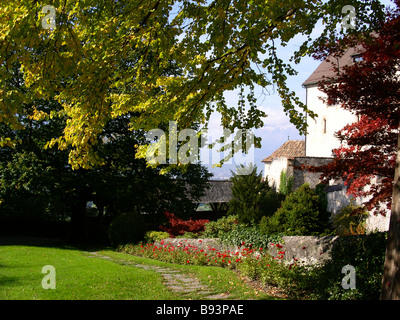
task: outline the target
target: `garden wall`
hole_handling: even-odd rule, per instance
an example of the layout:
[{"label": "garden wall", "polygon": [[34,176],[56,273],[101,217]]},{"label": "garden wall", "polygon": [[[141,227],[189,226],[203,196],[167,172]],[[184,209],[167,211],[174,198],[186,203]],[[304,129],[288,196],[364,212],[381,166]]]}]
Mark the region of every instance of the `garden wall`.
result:
[{"label": "garden wall", "polygon": [[[279,251],[284,251],[285,254],[283,259],[288,262],[292,262],[294,258],[307,265],[311,265],[328,260],[330,257],[331,250],[334,244],[338,241],[339,237],[335,236],[313,237],[315,236],[284,236],[281,243],[282,247],[278,248],[272,245],[268,248],[266,248],[271,255],[277,256]],[[228,251],[233,252],[242,251],[245,247],[231,246],[227,246],[223,244],[217,239],[196,239],[174,238],[168,238],[163,240],[163,245],[173,245],[174,247],[183,246],[195,246],[201,249],[207,250],[210,248],[214,248],[219,251]],[[161,245],[161,243],[157,243],[156,245]]]}]

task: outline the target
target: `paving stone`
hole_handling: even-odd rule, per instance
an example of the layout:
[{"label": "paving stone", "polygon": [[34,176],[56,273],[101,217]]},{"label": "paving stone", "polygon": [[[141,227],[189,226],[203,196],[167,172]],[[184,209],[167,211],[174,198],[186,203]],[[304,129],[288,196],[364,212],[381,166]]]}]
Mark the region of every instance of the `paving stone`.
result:
[{"label": "paving stone", "polygon": [[168,273],[172,271],[172,270],[169,269],[159,268],[154,271],[162,273]]},{"label": "paving stone", "polygon": [[169,286],[169,290],[170,289],[176,292],[181,292],[186,291],[184,287],[180,286]]},{"label": "paving stone", "polygon": [[211,295],[204,297],[207,299],[214,300],[218,300],[227,299],[229,296],[225,294],[213,294],[215,295]]},{"label": "paving stone", "polygon": [[205,287],[206,286],[199,284],[201,285],[191,285],[186,287],[188,288],[197,290],[201,289],[204,289]]},{"label": "paving stone", "polygon": [[208,295],[212,293],[211,291],[203,290],[199,290],[201,291],[197,291],[196,294],[203,295],[209,294]]},{"label": "paving stone", "polygon": [[199,283],[197,280],[195,280],[188,278],[177,278],[180,280],[186,283],[194,282]]},{"label": "paving stone", "polygon": [[169,274],[161,274],[164,278],[169,279],[175,279],[176,278],[175,275],[171,274],[167,273]]}]

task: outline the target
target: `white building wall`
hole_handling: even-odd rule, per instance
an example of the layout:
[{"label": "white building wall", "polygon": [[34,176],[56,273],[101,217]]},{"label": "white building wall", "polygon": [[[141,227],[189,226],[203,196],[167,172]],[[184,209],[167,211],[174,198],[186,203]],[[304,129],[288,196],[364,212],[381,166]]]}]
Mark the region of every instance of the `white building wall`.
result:
[{"label": "white building wall", "polygon": [[[356,205],[362,205],[368,201],[371,197],[364,198],[360,197],[354,198],[347,194],[347,188],[343,186],[343,189],[336,191],[327,193],[328,205],[327,209],[332,215],[336,215],[342,208],[350,204],[351,198]],[[387,209],[386,204],[380,207],[386,211],[386,215],[384,216],[380,214],[375,214],[374,211],[370,212],[365,224],[367,232],[380,231],[387,231],[389,227],[390,217],[390,210]]]},{"label": "white building wall", "polygon": [[328,106],[319,98],[327,96],[319,90],[318,87],[307,87],[307,107],[318,115],[315,120],[308,116],[307,120],[308,124],[308,133],[306,137],[306,156],[311,157],[332,157],[332,150],[340,146],[339,140],[333,135],[338,131],[348,124],[353,123],[357,121],[357,117],[348,111],[343,109],[338,105],[332,106]]},{"label": "white building wall", "polygon": [[369,216],[366,221],[366,226],[367,232],[382,231],[386,231],[389,229],[390,217],[390,212],[388,209],[388,212],[386,216],[371,214]]},{"label": "white building wall", "polygon": [[[317,86],[307,88],[307,107],[318,115],[315,120],[310,117],[307,118],[308,128],[308,133],[306,137],[306,157],[332,157],[332,150],[340,146],[340,142],[335,136],[335,132],[339,131],[347,125],[358,121],[357,116],[337,105],[331,106],[327,106],[321,99],[327,96],[319,90]],[[341,189],[343,190],[328,193],[328,209],[332,214],[336,214],[343,207],[349,204],[352,197],[346,194],[346,188]],[[388,209],[386,217],[380,215],[376,215],[372,212],[367,219],[366,224],[367,231],[372,231],[376,230],[383,231],[388,230],[390,216],[390,212]],[[368,199],[355,198],[355,203],[359,205],[365,203]]]},{"label": "white building wall", "polygon": [[272,162],[265,163],[264,172],[264,178],[268,179],[268,180],[270,187],[274,187],[278,192],[279,188],[280,180],[280,175],[282,171],[283,170],[287,170],[288,164],[288,159],[285,157],[277,157],[279,158],[274,158]]}]

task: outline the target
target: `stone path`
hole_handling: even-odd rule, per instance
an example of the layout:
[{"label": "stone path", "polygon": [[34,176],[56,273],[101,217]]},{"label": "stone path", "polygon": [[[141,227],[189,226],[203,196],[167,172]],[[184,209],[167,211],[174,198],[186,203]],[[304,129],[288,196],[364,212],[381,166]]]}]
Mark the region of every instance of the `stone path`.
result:
[{"label": "stone path", "polygon": [[143,264],[138,264],[124,260],[114,260],[107,256],[103,256],[98,254],[98,252],[90,252],[89,254],[95,257],[110,260],[117,263],[121,264],[153,271],[159,273],[164,279],[164,283],[168,289],[178,293],[184,294],[196,295],[196,299],[206,299],[215,300],[228,299],[229,295],[225,293],[221,293],[217,294],[213,293],[212,288],[200,282],[197,278],[192,275],[185,274],[178,270],[162,267]]}]

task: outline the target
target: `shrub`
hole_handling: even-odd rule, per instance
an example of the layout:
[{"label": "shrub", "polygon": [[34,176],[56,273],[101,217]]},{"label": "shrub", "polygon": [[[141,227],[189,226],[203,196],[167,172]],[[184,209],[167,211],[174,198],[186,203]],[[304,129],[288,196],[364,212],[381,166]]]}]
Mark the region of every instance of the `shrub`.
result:
[{"label": "shrub", "polygon": [[[244,175],[234,174],[231,179],[232,183],[232,198],[228,204],[228,215],[238,214],[239,222],[253,224],[258,223],[263,215],[263,202],[267,191],[271,189],[266,181],[262,181],[262,175],[257,173],[257,168],[253,166],[250,174]],[[243,170],[244,166],[242,165],[241,169]]]},{"label": "shrub", "polygon": [[267,235],[272,235],[279,232],[283,232],[279,230],[281,230],[280,222],[277,215],[273,215],[273,216],[263,216],[259,224],[259,228],[261,233]]},{"label": "shrub", "polygon": [[145,241],[149,243],[157,242],[169,237],[169,235],[167,232],[161,231],[149,231],[145,233],[144,240]]},{"label": "shrub", "polygon": [[269,189],[265,194],[262,200],[261,207],[262,212],[263,216],[271,216],[280,208],[282,203],[285,199],[286,195],[280,192],[278,192],[274,189]]},{"label": "shrub", "polygon": [[143,239],[146,230],[144,217],[140,214],[135,212],[131,212],[127,213],[122,213],[114,218],[110,225],[109,232],[109,236],[111,244],[115,246],[117,245],[129,243],[135,243]]},{"label": "shrub", "polygon": [[342,208],[337,214],[332,217],[332,223],[336,232],[340,235],[365,234],[365,222],[369,214],[367,210],[364,207],[355,205],[354,201],[351,201],[350,204]]},{"label": "shrub", "polygon": [[287,172],[286,170],[282,170],[280,176],[280,182],[279,189],[280,193],[281,193],[286,196],[292,192],[293,186],[293,176],[287,176]]},{"label": "shrub", "polygon": [[327,185],[325,184],[319,183],[321,184],[316,185],[315,192],[319,197],[321,215],[324,215],[324,219],[326,220],[330,220],[329,219],[330,214],[327,209],[328,205],[328,200],[326,191]]},{"label": "shrub", "polygon": [[238,215],[229,215],[221,218],[216,221],[212,221],[208,222],[205,226],[204,232],[202,233],[202,237],[207,238],[219,238],[225,233],[233,230],[237,226],[238,222]]},{"label": "shrub", "polygon": [[204,230],[204,225],[210,221],[208,219],[204,219],[192,220],[191,218],[188,220],[184,220],[177,217],[173,214],[169,212],[165,212],[165,215],[168,220],[169,226],[160,226],[160,229],[168,233],[170,237],[176,237],[185,233],[185,232],[198,233]]},{"label": "shrub", "polygon": [[224,244],[229,245],[241,246],[242,245],[259,248],[266,248],[270,242],[275,242],[281,240],[281,236],[277,234],[273,236],[269,236],[261,233],[257,226],[252,226],[250,227],[242,224],[238,224],[233,230],[221,234],[220,239]]},{"label": "shrub", "polygon": [[326,212],[321,206],[321,202],[319,197],[314,190],[310,188],[308,184],[304,184],[298,189],[286,197],[281,206],[272,217],[263,217],[260,223],[260,230],[265,234],[270,234],[283,233],[287,235],[316,235],[324,231],[328,224]]},{"label": "shrub", "polygon": [[202,238],[202,233],[198,232],[194,232],[186,231],[181,235],[175,237],[177,238],[194,239],[196,239],[200,237],[201,236]]}]

